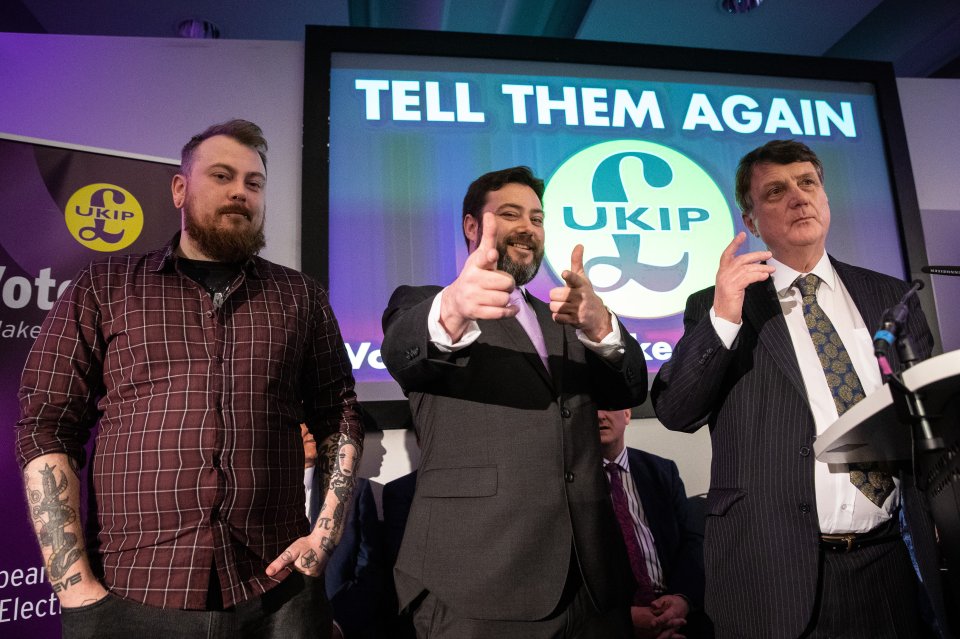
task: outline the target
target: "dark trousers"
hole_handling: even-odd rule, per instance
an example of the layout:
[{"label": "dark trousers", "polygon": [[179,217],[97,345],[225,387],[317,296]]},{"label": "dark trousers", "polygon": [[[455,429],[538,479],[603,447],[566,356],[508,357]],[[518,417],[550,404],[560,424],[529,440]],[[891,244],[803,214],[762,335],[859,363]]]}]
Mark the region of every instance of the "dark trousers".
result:
[{"label": "dark trousers", "polygon": [[818,596],[811,625],[804,636],[813,639],[843,639],[924,638],[937,636],[922,620],[920,602],[919,583],[903,539],[895,538],[889,541],[847,552],[825,549],[821,550]]},{"label": "dark trousers", "polygon": [[[633,636],[628,606],[602,613],[595,609],[585,588],[578,579],[574,585],[575,591],[567,604],[546,619],[534,621],[506,621],[470,619],[457,616],[432,593],[427,593],[413,612],[413,621],[418,639],[624,639]],[[521,598],[524,593],[517,593]]]},{"label": "dark trousers", "polygon": [[88,606],[61,609],[62,639],[147,639],[154,638],[203,639],[223,637],[246,639],[329,639],[332,626],[332,614],[325,593],[323,578],[306,577],[294,572],[282,583],[258,598],[247,601],[227,610],[206,611],[167,609],[148,606],[112,595]]}]

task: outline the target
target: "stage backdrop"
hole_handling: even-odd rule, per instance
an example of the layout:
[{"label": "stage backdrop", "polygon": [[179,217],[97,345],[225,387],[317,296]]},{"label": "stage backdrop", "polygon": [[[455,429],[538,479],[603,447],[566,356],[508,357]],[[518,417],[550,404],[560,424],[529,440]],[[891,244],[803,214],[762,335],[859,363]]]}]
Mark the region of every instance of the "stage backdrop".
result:
[{"label": "stage backdrop", "polygon": [[59,605],[48,582],[23,492],[22,478],[14,456],[14,426],[19,417],[17,390],[24,361],[47,312],[81,267],[92,260],[113,253],[143,252],[165,244],[179,227],[179,214],[171,202],[170,182],[177,169],[177,161],[141,156],[130,156],[0,134],[0,201],[3,205],[3,224],[0,228],[0,390],[0,417],[4,424],[0,446],[0,491],[8,508],[0,522],[0,637],[40,639],[59,636]]}]

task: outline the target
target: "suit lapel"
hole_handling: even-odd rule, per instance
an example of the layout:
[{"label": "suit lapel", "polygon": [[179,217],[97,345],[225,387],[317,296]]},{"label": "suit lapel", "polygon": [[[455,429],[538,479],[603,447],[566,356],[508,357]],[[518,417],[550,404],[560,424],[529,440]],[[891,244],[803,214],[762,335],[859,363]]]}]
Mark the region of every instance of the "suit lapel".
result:
[{"label": "suit lapel", "polygon": [[851,297],[861,316],[867,329],[871,332],[874,327],[878,326],[885,310],[882,294],[870,279],[866,278],[858,271],[841,262],[835,260],[831,257],[830,259],[837,273]]},{"label": "suit lapel", "polygon": [[[860,314],[866,328],[871,334],[880,324],[887,302],[882,290],[878,286],[876,280],[865,276],[863,272],[852,268],[848,265],[835,260],[831,257],[830,259],[838,275]],[[900,368],[898,349],[893,349],[889,356],[890,363],[896,371]]]},{"label": "suit lapel", "polygon": [[547,350],[548,362],[551,371],[548,376],[542,366],[542,362],[538,361],[541,365],[539,369],[545,376],[548,382],[555,388],[559,388],[562,377],[564,358],[564,327],[553,320],[549,305],[530,294],[529,299],[537,317]]},{"label": "suit lapel", "polygon": [[[520,322],[514,317],[493,322],[502,332],[512,348],[523,355],[524,359],[533,367],[548,386],[553,387],[553,381],[544,366],[532,342]],[[551,320],[549,307],[532,296],[528,297],[536,314],[548,351],[548,361],[554,369],[553,362],[560,359],[561,347],[559,343],[562,338],[562,329]],[[558,332],[560,336],[558,341]]]},{"label": "suit lapel", "polygon": [[761,344],[802,397],[806,397],[806,391],[793,345],[772,280],[752,284],[746,289],[743,310],[744,320],[750,324],[758,335]]}]

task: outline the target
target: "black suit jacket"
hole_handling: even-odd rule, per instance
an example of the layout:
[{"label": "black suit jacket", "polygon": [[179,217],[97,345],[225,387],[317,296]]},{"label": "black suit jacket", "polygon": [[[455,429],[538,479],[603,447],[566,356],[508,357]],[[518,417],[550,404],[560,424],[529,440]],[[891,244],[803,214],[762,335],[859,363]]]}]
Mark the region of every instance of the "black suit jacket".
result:
[{"label": "black suit jacket", "polygon": [[[813,442],[817,433],[792,342],[771,279],[747,287],[743,309],[743,324],[732,348],[726,350],[708,318],[713,299],[713,288],[691,295],[684,316],[685,331],[670,361],[660,370],[651,392],[658,417],[669,429],[692,432],[709,423],[713,451],[705,537],[706,611],[722,629],[746,636],[797,637],[810,619],[817,590],[819,529],[814,482]],[[944,619],[937,554],[927,505],[908,472],[901,475],[902,505],[913,535],[923,580],[936,613]],[[909,286],[898,279],[831,260],[868,327],[879,326],[883,310],[897,303]],[[914,298],[907,330],[921,359],[930,355],[933,340],[923,314]]]},{"label": "black suit jacket", "polygon": [[[483,335],[470,347],[452,354],[439,353],[429,342],[427,315],[440,287],[400,287],[393,295],[384,316],[383,361],[408,395],[422,453],[415,494],[394,576],[401,606],[406,606],[426,588],[460,616],[481,619],[537,620],[551,614],[559,603],[570,566],[578,564],[593,601],[602,608],[626,604],[624,583],[632,579],[602,472],[596,412],[598,408],[621,409],[641,404],[646,394],[646,365],[639,344],[622,329],[627,349],[619,366],[613,367],[583,347],[572,329],[553,323],[547,304],[532,299],[548,350],[549,374],[517,319],[478,322]],[[577,563],[571,564],[571,551],[575,548]]]},{"label": "black suit jacket", "polygon": [[673,461],[644,451],[628,448],[628,460],[632,480],[635,485],[650,529],[656,545],[657,554],[664,577],[666,594],[680,594],[687,598],[692,607],[702,607],[704,590],[703,539],[696,522],[692,521],[685,488],[676,465]]},{"label": "black suit jacket", "polygon": [[383,554],[381,531],[375,499],[368,479],[358,477],[354,490],[342,537],[327,564],[324,575],[327,596],[331,603],[334,618],[343,630],[346,637],[361,639],[374,639],[380,635],[379,618],[376,612],[382,607],[388,570]]}]

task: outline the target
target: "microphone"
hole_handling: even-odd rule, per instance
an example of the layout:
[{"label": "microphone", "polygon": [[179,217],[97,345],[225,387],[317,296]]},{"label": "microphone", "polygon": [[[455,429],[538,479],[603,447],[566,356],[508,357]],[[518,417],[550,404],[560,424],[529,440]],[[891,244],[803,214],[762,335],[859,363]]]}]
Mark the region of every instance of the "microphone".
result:
[{"label": "microphone", "polygon": [[882,318],[880,327],[875,334],[873,338],[875,356],[885,361],[889,349],[895,342],[900,331],[908,319],[909,313],[907,303],[925,284],[920,280],[914,280],[909,290],[904,294],[899,303],[885,311]]},{"label": "microphone", "polygon": [[932,265],[928,266],[922,266],[921,271],[928,274],[958,276],[960,276],[960,266],[937,266]]}]

